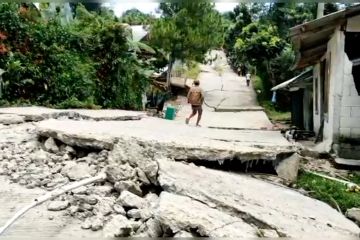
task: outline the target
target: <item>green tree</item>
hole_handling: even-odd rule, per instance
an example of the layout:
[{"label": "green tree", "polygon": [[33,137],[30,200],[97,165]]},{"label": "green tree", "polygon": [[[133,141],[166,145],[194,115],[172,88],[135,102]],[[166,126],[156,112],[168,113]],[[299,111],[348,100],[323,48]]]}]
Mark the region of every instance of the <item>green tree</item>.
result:
[{"label": "green tree", "polygon": [[235,46],[237,53],[239,57],[242,61],[250,63],[251,65],[259,67],[263,65],[266,67],[268,73],[270,73],[270,82],[274,85],[276,84],[275,80],[275,76],[272,74],[270,62],[274,57],[278,56],[286,45],[286,42],[279,35],[276,27],[272,25],[264,25],[258,21],[253,23],[252,23],[245,27],[236,42]]},{"label": "green tree", "polygon": [[236,6],[233,11],[229,16],[230,18],[233,22],[234,23],[230,25],[225,33],[224,42],[224,47],[226,51],[227,56],[235,69],[239,67],[241,63],[237,57],[235,49],[235,44],[237,39],[241,33],[244,27],[251,23],[252,22],[252,18],[248,7],[246,4],[242,3],[242,4]]},{"label": "green tree", "polygon": [[85,7],[87,11],[92,12],[99,12],[101,10],[102,6],[103,5],[99,2],[82,2],[81,4]]},{"label": "green tree", "polygon": [[252,21],[251,15],[247,6],[243,3],[242,4],[235,7],[233,14],[230,15],[230,19],[235,23],[231,25],[226,34],[225,43],[225,47],[230,50],[234,45],[236,41],[236,39],[240,34],[242,31],[243,27],[244,27],[251,23]]},{"label": "green tree", "polygon": [[153,45],[164,50],[168,56],[169,61],[168,74],[168,82],[173,62],[177,59],[184,61],[196,61],[200,62],[204,60],[205,53],[211,49],[221,46],[223,38],[223,28],[221,15],[214,9],[214,5],[206,0],[200,0],[196,1],[190,0],[186,0],[169,3],[162,3],[160,6],[163,16],[153,24],[151,28],[150,41]]},{"label": "green tree", "polygon": [[265,15],[265,20],[272,24],[277,26],[279,34],[283,37],[288,37],[289,29],[292,27],[314,19],[316,15],[316,11],[317,3],[297,3],[289,2],[291,3],[283,2],[280,3],[272,3],[266,16]]},{"label": "green tree", "polygon": [[340,7],[339,6],[337,3],[325,3],[324,8],[324,15],[326,15],[339,11]]},{"label": "green tree", "polygon": [[140,109],[142,102],[142,95],[149,83],[149,76],[151,73],[147,67],[140,61],[137,55],[137,48],[129,40],[131,33],[123,26],[117,18],[114,22],[114,17],[111,12],[104,12],[102,16],[95,13],[89,13],[85,8],[80,6],[77,10],[76,18],[72,27],[71,32],[78,36],[77,42],[79,51],[82,47],[92,59],[96,62],[97,78],[98,78],[95,97],[96,101],[99,105],[111,108]]},{"label": "green tree", "polygon": [[126,11],[122,14],[121,19],[120,17],[121,22],[127,23],[130,25],[148,25],[154,22],[155,18],[153,15],[144,13],[135,8]]},{"label": "green tree", "polygon": [[6,71],[3,75],[2,94],[2,100],[11,101],[24,101],[32,103],[65,107],[91,107],[95,104],[109,108],[140,109],[142,104],[141,97],[149,83],[150,67],[151,61],[141,60],[138,55],[143,49],[129,41],[130,34],[124,26],[111,12],[103,11],[97,13],[88,11],[81,5],[77,7],[76,19],[65,25],[61,24],[61,16],[57,15],[44,19],[33,19],[26,8],[19,11],[19,4],[13,3],[2,3],[0,7],[0,68]]}]

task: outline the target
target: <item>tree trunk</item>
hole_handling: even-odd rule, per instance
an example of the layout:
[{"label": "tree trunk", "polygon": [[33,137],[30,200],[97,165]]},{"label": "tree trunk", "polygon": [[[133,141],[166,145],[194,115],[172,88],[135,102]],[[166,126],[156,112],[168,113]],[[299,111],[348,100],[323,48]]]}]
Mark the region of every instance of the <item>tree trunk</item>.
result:
[{"label": "tree trunk", "polygon": [[266,65],[267,71],[269,75],[269,78],[271,79],[269,79],[272,85],[272,87],[276,86],[275,76],[274,75],[272,71],[271,72],[270,61],[266,61]]},{"label": "tree trunk", "polygon": [[166,84],[169,92],[171,91],[171,81],[170,83],[172,69],[173,65],[173,60],[170,56],[169,58],[169,62],[167,72]]}]

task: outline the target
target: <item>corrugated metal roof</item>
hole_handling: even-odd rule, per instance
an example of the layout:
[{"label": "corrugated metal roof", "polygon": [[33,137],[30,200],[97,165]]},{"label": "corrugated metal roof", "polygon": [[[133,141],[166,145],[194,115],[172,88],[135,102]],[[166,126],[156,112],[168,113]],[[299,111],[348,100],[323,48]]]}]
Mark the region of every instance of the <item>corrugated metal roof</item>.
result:
[{"label": "corrugated metal roof", "polygon": [[132,31],[133,40],[136,41],[141,41],[148,33],[147,29],[146,31],[146,26],[142,25],[131,25],[130,27]]},{"label": "corrugated metal roof", "polygon": [[312,81],[313,74],[313,70],[311,69],[310,69],[303,72],[297,76],[278,85],[272,88],[271,91],[283,90],[287,90],[288,92],[291,88],[298,87],[303,87],[303,85],[307,84],[307,82],[311,80]]},{"label": "corrugated metal roof", "polygon": [[360,4],[356,5],[352,6],[334,13],[330,14],[324,16],[297,26],[290,28],[290,35],[291,37],[302,33],[311,30],[322,27],[323,26],[333,22],[333,21],[337,21],[341,19],[352,17],[360,14]]},{"label": "corrugated metal roof", "polygon": [[295,68],[302,68],[313,65],[318,62],[321,57],[326,53],[327,49],[327,43],[331,37],[335,30],[337,26],[345,24],[347,19],[354,16],[360,15],[360,5],[356,5],[345,9],[308,22],[294,27],[290,29],[290,35],[295,46],[298,51],[297,62]]}]

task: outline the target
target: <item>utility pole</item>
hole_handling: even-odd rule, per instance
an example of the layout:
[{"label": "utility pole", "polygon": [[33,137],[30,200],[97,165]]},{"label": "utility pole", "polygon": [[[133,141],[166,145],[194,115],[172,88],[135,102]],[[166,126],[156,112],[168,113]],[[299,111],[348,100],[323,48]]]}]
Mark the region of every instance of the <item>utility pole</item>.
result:
[{"label": "utility pole", "polygon": [[318,3],[317,10],[317,17],[315,18],[320,18],[324,16],[324,8],[325,4],[323,3]]},{"label": "utility pole", "polygon": [[[317,99],[314,99],[314,104],[315,104],[319,105],[313,109],[317,109],[320,113],[320,124],[316,138],[316,142],[323,137],[323,126],[324,122],[323,107],[321,92],[323,92],[319,90],[324,86],[320,86],[320,82],[321,82],[319,78],[320,76],[320,63],[317,63],[314,68],[313,71],[314,78],[313,87],[314,91],[318,91],[315,94],[315,95]],[[324,3],[318,3],[317,10],[317,14],[316,18],[320,18],[324,16]]]}]

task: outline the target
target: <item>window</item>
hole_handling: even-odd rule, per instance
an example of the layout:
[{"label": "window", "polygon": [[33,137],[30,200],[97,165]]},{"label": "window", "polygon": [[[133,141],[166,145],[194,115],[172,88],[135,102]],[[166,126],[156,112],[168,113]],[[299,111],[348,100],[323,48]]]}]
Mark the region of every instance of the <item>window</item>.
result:
[{"label": "window", "polygon": [[355,86],[359,96],[360,94],[360,47],[358,43],[359,43],[360,39],[360,33],[356,32],[346,32],[345,35],[345,51],[349,59],[350,60],[351,60],[353,64],[352,73],[354,80]]}]

